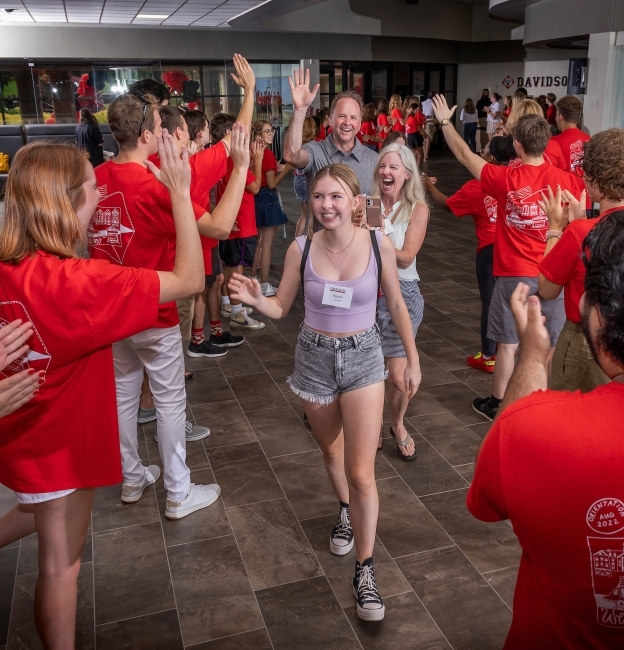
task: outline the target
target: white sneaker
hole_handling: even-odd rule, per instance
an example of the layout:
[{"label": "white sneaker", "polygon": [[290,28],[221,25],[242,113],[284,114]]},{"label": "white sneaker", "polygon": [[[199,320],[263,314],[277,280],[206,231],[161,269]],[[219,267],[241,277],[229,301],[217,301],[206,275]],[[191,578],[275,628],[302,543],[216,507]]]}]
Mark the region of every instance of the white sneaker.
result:
[{"label": "white sneaker", "polygon": [[154,465],[146,467],[143,479],[140,485],[136,486],[125,484],[123,484],[122,489],[121,502],[129,504],[139,502],[146,487],[155,483],[160,476],[160,470],[158,466]]},{"label": "white sneaker", "polygon": [[242,308],[240,312],[231,318],[230,325],[231,329],[260,330],[265,328],[265,323],[256,320],[250,317],[246,308]]},{"label": "white sneaker", "polygon": [[[201,427],[197,425],[193,425],[190,421],[185,421],[185,437],[187,442],[191,442],[200,440],[210,435],[210,430],[206,427]],[[158,443],[158,436],[156,432],[153,437],[155,442]]]},{"label": "white sneaker", "polygon": [[277,294],[277,288],[273,287],[270,282],[266,282],[268,283],[262,283],[261,285],[261,289],[262,293],[265,297],[269,297],[274,296]]},{"label": "white sneaker", "polygon": [[[221,312],[222,319],[223,318],[231,318],[232,312],[232,305],[230,304],[225,304],[227,305],[222,305]],[[253,313],[253,308],[249,307],[244,307],[245,311],[249,314]]]},{"label": "white sneaker", "polygon": [[169,519],[175,520],[180,519],[196,511],[209,506],[217,500],[220,494],[221,490],[220,486],[216,484],[204,485],[196,485],[191,483],[189,493],[185,499],[179,502],[171,500],[167,498],[165,516]]}]

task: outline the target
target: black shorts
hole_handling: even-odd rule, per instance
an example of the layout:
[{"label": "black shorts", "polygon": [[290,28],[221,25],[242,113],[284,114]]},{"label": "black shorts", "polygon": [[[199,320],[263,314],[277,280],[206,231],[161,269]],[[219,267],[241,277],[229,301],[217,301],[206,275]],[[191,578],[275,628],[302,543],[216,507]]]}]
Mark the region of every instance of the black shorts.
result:
[{"label": "black shorts", "polygon": [[219,252],[222,260],[225,267],[235,267],[242,266],[248,268],[252,266],[256,249],[257,241],[257,236],[250,236],[252,237],[238,238],[225,240],[219,242]]},{"label": "black shorts", "polygon": [[417,132],[408,134],[407,139],[407,144],[409,148],[414,149],[418,148],[423,147],[424,141],[423,137],[420,133]]},{"label": "black shorts", "polygon": [[205,276],[205,287],[210,288],[215,282],[218,276],[223,273],[223,270],[219,253],[219,248],[218,244],[211,250],[212,260],[212,266],[210,274]]}]

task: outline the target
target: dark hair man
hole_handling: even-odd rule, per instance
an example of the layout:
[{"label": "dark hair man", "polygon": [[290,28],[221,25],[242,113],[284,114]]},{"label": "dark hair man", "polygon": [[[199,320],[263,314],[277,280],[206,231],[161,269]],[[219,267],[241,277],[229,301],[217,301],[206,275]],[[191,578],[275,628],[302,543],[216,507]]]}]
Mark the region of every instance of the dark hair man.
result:
[{"label": "dark hair man", "polygon": [[146,95],[152,95],[157,101],[159,105],[168,105],[170,98],[170,93],[169,89],[166,85],[151,78],[147,78],[138,81],[131,85],[127,93],[141,98]]},{"label": "dark hair man", "polygon": [[585,240],[583,261],[586,267],[585,293],[581,302],[581,324],[593,355],[611,382],[586,393],[547,390],[550,342],[538,301],[525,284],[519,284],[510,300],[521,343],[519,357],[498,417],[485,438],[478,455],[474,479],[467,498],[468,509],[479,520],[491,522],[509,519],[523,549],[515,592],[512,623],[504,649],[590,648],[604,650],[624,647],[622,548],[624,544],[624,483],[621,476],[624,463],[624,237],[624,211],[612,212],[593,228]]},{"label": "dark hair man", "polygon": [[556,124],[560,134],[553,136],[553,140],[557,142],[560,146],[568,167],[568,171],[574,172],[576,168],[580,165],[583,157],[583,143],[591,139],[591,136],[585,133],[578,128],[582,112],[582,104],[580,100],[574,96],[570,95],[566,95],[557,102],[556,107],[557,111],[556,118]]},{"label": "dark hair man", "polygon": [[480,133],[480,139],[481,149],[484,149],[488,142],[487,131],[487,113],[485,109],[489,107],[492,103],[490,98],[488,89],[484,87],[481,98],[476,102],[478,121],[478,126]]}]

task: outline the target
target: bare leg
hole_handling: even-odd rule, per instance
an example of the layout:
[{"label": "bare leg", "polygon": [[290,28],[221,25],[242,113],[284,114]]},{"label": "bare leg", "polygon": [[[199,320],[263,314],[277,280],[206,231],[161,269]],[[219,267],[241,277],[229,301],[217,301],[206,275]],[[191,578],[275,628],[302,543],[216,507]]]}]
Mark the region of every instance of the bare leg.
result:
[{"label": "bare leg", "polygon": [[140,399],[139,408],[145,410],[153,409],[155,405],[152,396],[149,386],[149,382],[147,374],[144,369],[144,373]]},{"label": "bare leg", "polygon": [[492,394],[496,399],[503,399],[508,384],[514,369],[515,354],[518,344],[508,344],[498,342],[496,361],[494,368]]},{"label": "bare leg", "polygon": [[342,423],[340,411],[339,398],[328,406],[323,406],[302,400],[304,411],[312,428],[314,436],[320,447],[323,454],[323,458],[330,481],[338,499],[344,503],[349,503],[349,488],[345,472],[344,453],[344,438],[342,432]]},{"label": "bare leg", "polygon": [[192,328],[197,330],[204,327],[206,308],[206,298],[208,290],[207,290],[195,296],[195,302],[193,318],[192,324]]},{"label": "bare leg", "polygon": [[[407,358],[386,358],[386,367],[389,372],[388,378],[386,382],[387,396],[390,407],[391,415],[391,424],[396,438],[402,442],[409,435],[404,425],[404,417],[409,401],[408,395],[405,391],[404,372],[407,365]],[[397,446],[401,453],[406,456],[412,456],[415,450],[415,446],[410,437],[407,447]]]},{"label": "bare leg", "polygon": [[[243,274],[243,265],[235,267],[225,267],[224,272],[225,276],[224,285],[227,286],[230,278],[235,274]],[[235,305],[241,304],[241,301],[233,298],[230,294],[230,304]],[[229,294],[229,287],[228,292]]]},{"label": "bare leg", "polygon": [[422,168],[423,158],[424,156],[422,147],[418,147],[418,148],[414,150],[415,155],[418,168],[420,169]]},{"label": "bare leg", "polygon": [[35,623],[40,637],[46,650],[74,650],[77,591],[77,578],[89,523],[94,493],[94,489],[79,489],[68,496],[34,505],[34,517],[38,536],[39,548],[38,556],[39,572],[35,593]]},{"label": "bare leg", "polygon": [[277,226],[266,228],[262,228],[262,244],[260,254],[260,281],[263,283],[268,283],[272,252],[272,247],[276,232]]},{"label": "bare leg", "polygon": [[259,227],[258,232],[256,249],[255,251],[253,264],[250,271],[250,277],[257,277],[258,273],[258,269],[260,265],[260,255],[263,241],[263,237],[262,237],[264,229]]},{"label": "bare leg", "polygon": [[221,319],[221,287],[223,283],[224,276],[223,274],[219,274],[212,286],[207,289],[207,305],[210,321],[216,321]]},{"label": "bare leg", "polygon": [[36,532],[33,506],[29,505],[17,504],[0,518],[0,549],[14,542],[35,532]]}]

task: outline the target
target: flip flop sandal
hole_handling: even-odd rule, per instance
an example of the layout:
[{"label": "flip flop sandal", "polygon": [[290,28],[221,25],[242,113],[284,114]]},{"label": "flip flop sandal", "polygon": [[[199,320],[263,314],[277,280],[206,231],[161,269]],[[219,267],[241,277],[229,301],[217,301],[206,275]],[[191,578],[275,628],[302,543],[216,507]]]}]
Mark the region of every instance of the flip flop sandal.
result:
[{"label": "flip flop sandal", "polygon": [[408,456],[403,454],[400,449],[401,447],[406,448],[411,438],[409,432],[404,440],[398,440],[391,426],[389,431],[397,444],[397,453],[400,459],[404,461],[409,462],[413,461],[417,458],[418,454],[416,448],[413,454]]}]

